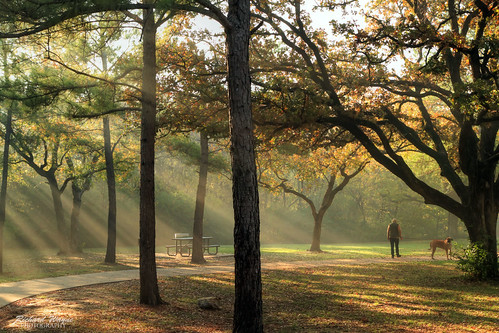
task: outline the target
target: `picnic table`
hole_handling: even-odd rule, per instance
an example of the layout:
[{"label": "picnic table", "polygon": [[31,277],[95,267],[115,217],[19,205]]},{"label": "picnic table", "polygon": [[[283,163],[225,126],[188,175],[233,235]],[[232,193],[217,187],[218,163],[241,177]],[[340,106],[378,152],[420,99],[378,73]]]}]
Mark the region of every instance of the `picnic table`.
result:
[{"label": "picnic table", "polygon": [[[176,256],[179,254],[183,257],[187,257],[191,256],[192,245],[193,237],[188,234],[184,233],[175,233],[175,237],[171,239],[175,241],[175,245],[166,245],[167,253],[170,256]],[[203,249],[203,252],[206,252],[211,255],[215,255],[218,254],[218,249],[220,245],[214,244],[210,244],[210,242],[213,237],[207,236],[202,236],[203,241],[202,245]],[[175,249],[175,253],[169,253],[173,250],[171,249]],[[214,249],[214,253],[209,250]]]}]

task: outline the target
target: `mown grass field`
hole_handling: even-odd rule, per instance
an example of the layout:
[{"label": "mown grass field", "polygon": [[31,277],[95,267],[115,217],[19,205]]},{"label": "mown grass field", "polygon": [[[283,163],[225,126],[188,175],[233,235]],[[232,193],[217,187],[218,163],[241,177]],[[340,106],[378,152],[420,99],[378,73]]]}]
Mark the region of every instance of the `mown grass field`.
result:
[{"label": "mown grass field", "polygon": [[[365,259],[389,256],[386,244],[350,244],[323,246],[324,254],[313,254],[308,252],[305,245],[269,246],[262,249],[263,261],[316,260],[339,258],[359,259],[359,264],[337,264],[306,269],[278,270],[263,270],[264,323],[266,332],[496,332],[499,327],[499,284],[495,282],[472,282],[465,279],[463,273],[456,268],[456,261],[439,260],[431,261],[424,242],[407,243],[401,249],[404,256],[423,257],[419,262],[405,262],[396,259],[388,263],[369,263]],[[70,289],[24,299],[0,309],[0,328],[4,331],[27,331],[15,317],[36,318],[52,317],[64,320],[66,326],[57,328],[53,332],[231,332],[233,297],[233,273],[159,279],[161,296],[168,303],[154,308],[138,304],[139,288],[138,280]],[[221,309],[209,311],[198,309],[197,300],[202,297],[217,297]],[[190,264],[160,257],[167,265]],[[126,268],[135,266],[133,254],[129,253]],[[32,327],[32,332],[48,332],[47,328]],[[438,259],[445,259],[443,252],[439,252]],[[100,255],[99,249],[92,254]]]},{"label": "mown grass field", "polygon": [[[138,248],[119,248],[117,255],[117,264],[109,265],[104,263],[105,249],[86,249],[83,254],[63,256],[56,255],[56,250],[5,250],[4,265],[4,274],[0,274],[0,283],[64,275],[90,273],[104,271],[138,268]],[[352,259],[381,258],[390,256],[390,248],[388,242],[384,243],[342,244],[326,244],[322,246],[323,253],[312,253],[308,251],[309,245],[303,244],[289,244],[261,245],[262,261],[326,260],[343,258]],[[400,247],[402,256],[421,257],[429,257],[428,241],[402,241]],[[157,246],[158,257],[157,261],[158,267],[168,267],[173,265],[188,264],[186,259],[180,260],[167,256],[163,247]],[[233,246],[225,245],[220,247],[219,254],[224,255],[233,254]],[[438,250],[435,258],[442,259],[445,253]]]},{"label": "mown grass field", "polygon": [[[497,284],[467,282],[451,262],[427,262],[417,263],[403,263],[325,266],[312,269],[270,270],[262,272],[265,332],[496,332],[499,325],[499,288]],[[53,330],[59,332],[231,332],[233,297],[233,274],[218,274],[214,275],[160,279],[159,283],[162,297],[169,303],[154,308],[138,304],[139,281],[131,281],[65,290],[22,300],[0,309],[0,324],[4,331],[23,331],[24,327],[13,319],[20,315],[29,318],[41,318],[48,316],[66,319],[67,325],[62,329]],[[217,297],[221,309],[211,311],[198,309],[196,302],[200,297]],[[32,332],[46,332],[47,328],[41,329],[34,328]]]}]

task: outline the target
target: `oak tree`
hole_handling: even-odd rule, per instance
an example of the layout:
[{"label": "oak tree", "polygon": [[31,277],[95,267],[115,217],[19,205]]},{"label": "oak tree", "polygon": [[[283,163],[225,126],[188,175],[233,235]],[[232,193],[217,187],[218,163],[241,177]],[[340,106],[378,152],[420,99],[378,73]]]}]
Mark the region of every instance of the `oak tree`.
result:
[{"label": "oak tree", "polygon": [[[388,11],[375,15],[376,11],[370,11],[372,25],[366,30],[342,24],[335,25],[337,35],[345,31],[352,33],[350,39],[332,41],[324,29],[314,29],[301,1],[294,1],[284,8],[279,4],[269,1],[254,1],[259,13],[254,15],[266,25],[265,34],[279,36],[286,51],[276,48],[287,55],[279,68],[286,73],[300,73],[307,82],[303,90],[317,100],[321,100],[329,112],[316,114],[315,122],[331,129],[342,128],[350,132],[366,149],[374,159],[403,181],[412,190],[422,196],[427,204],[437,205],[460,218],[466,226],[471,242],[482,246],[488,254],[482,268],[488,277],[498,276],[496,231],[497,225],[497,191],[499,187],[496,171],[498,151],[497,142],[498,121],[497,116],[497,33],[495,28],[498,20],[497,1],[433,1],[397,1],[387,5]],[[442,178],[453,188],[457,198],[438,189],[421,179],[407,160],[407,149],[428,156],[438,167]],[[403,62],[402,71],[397,72],[400,62],[388,66],[387,60],[397,55]],[[331,0],[320,3],[332,8],[336,5]]]},{"label": "oak tree", "polygon": [[[287,145],[263,151],[259,155],[260,184],[274,192],[282,191],[293,195],[302,200],[309,206],[313,219],[312,241],[309,251],[316,252],[321,252],[321,234],[324,217],[333,203],[336,196],[347,186],[351,179],[357,176],[365,167],[366,163],[358,146],[350,144],[340,148],[324,148],[306,149],[306,147],[297,147],[288,143]],[[322,196],[317,192],[324,190]],[[318,197],[318,205],[314,198]]]}]

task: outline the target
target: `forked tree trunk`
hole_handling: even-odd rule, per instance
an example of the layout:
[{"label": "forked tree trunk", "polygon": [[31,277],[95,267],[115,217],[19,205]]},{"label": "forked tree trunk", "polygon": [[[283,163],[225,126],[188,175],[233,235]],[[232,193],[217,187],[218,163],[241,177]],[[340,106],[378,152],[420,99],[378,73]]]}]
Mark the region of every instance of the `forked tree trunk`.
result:
[{"label": "forked tree trunk", "polygon": [[[141,139],[140,186],[140,236],[139,240],[140,264],[140,304],[157,305],[162,303],[158,288],[155,252],[155,181],[154,172],[156,121],[156,28],[153,8],[143,9],[143,62],[142,85]],[[153,0],[144,0],[145,4],[153,4]]]},{"label": "forked tree trunk", "polygon": [[[73,204],[72,208],[70,224],[69,243],[69,250],[74,253],[82,253],[82,248],[80,240],[80,214],[82,203],[83,194],[91,188],[91,183],[93,174],[92,173],[84,175],[80,178],[72,179],[72,188]],[[67,157],[66,159],[69,169],[76,173],[73,162],[71,158]],[[92,161],[92,165],[95,165],[99,158],[97,154],[94,154]]]},{"label": "forked tree trunk", "polygon": [[250,7],[250,0],[229,1],[228,20],[230,26],[226,27],[227,58],[228,68],[228,83],[230,110],[230,122],[231,154],[233,185],[233,201],[235,225],[234,230],[235,284],[235,298],[233,324],[233,332],[249,332],[254,333],[263,332],[262,290],[261,277],[260,242],[259,238],[260,228],[258,187],[256,170],[251,105],[251,86],[249,68]]},{"label": "forked tree trunk", "polygon": [[286,186],[283,182],[281,186],[285,192],[293,194],[304,201],[309,205],[314,221],[314,225],[312,237],[312,242],[309,251],[314,252],[322,252],[321,247],[321,236],[323,220],[326,213],[331,206],[336,195],[345,188],[349,181],[360,173],[364,168],[366,164],[362,163],[353,173],[349,174],[345,172],[344,168],[340,168],[340,172],[343,177],[343,179],[339,185],[335,187],[337,176],[335,172],[331,174],[328,180],[328,185],[323,197],[318,211],[312,199],[308,197],[303,193]]},{"label": "forked tree trunk", "polygon": [[201,151],[200,160],[199,181],[197,190],[193,229],[193,245],[191,262],[198,264],[205,263],[203,245],[203,223],[207,181],[208,169],[208,157],[209,153],[208,148],[208,137],[205,132],[201,132],[200,137],[200,143]]},{"label": "forked tree trunk", "polygon": [[49,184],[51,192],[53,202],[56,221],[57,231],[54,240],[59,249],[59,254],[68,254],[70,249],[67,234],[66,225],[65,223],[63,206],[61,196],[63,195],[59,189],[55,175],[49,174],[46,178]]}]

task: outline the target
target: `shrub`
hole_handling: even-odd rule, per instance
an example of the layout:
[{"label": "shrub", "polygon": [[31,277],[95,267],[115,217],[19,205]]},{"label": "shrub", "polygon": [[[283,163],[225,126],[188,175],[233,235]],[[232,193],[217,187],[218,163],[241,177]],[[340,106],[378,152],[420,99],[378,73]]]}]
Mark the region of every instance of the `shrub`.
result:
[{"label": "shrub", "polygon": [[458,264],[458,268],[465,272],[466,276],[473,279],[482,280],[486,280],[497,276],[497,272],[494,273],[493,258],[489,258],[489,255],[485,249],[484,245],[480,243],[473,243],[462,249],[458,249],[456,256],[459,260]]}]

